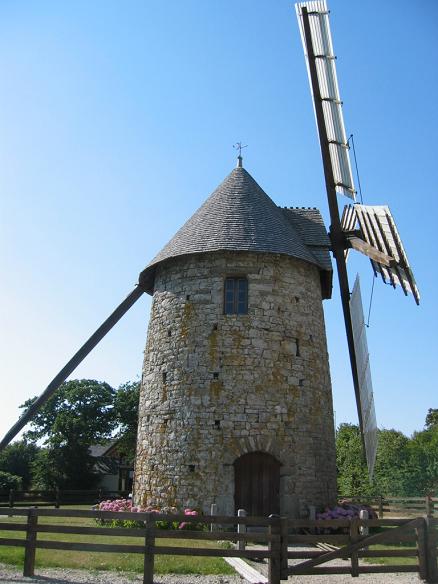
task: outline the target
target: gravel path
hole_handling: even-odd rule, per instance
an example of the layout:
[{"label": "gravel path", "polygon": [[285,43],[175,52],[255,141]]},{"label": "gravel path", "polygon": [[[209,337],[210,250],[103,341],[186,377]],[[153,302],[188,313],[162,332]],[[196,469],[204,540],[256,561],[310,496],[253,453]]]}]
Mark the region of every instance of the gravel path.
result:
[{"label": "gravel path", "polygon": [[[4,583],[41,584],[132,584],[142,583],[142,575],[130,573],[117,573],[105,571],[91,571],[67,569],[37,569],[35,577],[31,578],[23,577],[21,570],[0,564],[0,582]],[[164,576],[156,576],[153,584],[242,584],[242,579],[238,576],[212,576],[190,575],[185,576],[181,575],[168,575]]]},{"label": "gravel path", "polygon": [[[89,571],[65,569],[38,569],[37,574],[34,578],[26,578],[22,576],[20,570],[0,564],[0,582],[4,583],[39,584],[130,584],[142,582],[142,576],[138,574]],[[234,576],[168,575],[164,576],[157,576],[153,579],[155,584],[244,584],[244,582],[238,575]],[[421,579],[415,574],[365,574],[359,576],[359,582],[365,584],[419,584]],[[331,576],[297,576],[288,580],[297,584],[344,584],[354,582],[349,575],[335,575]],[[261,573],[263,567],[259,564],[253,564]]]}]

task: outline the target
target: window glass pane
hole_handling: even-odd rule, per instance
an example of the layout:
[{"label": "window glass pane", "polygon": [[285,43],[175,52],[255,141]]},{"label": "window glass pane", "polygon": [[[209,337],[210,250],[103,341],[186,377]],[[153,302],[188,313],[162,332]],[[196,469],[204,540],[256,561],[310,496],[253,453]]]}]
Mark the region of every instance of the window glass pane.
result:
[{"label": "window glass pane", "polygon": [[225,282],[225,287],[226,291],[230,291],[233,292],[234,290],[235,284],[235,280],[230,278],[227,278]]},{"label": "window glass pane", "polygon": [[224,314],[247,314],[248,310],[248,304],[247,300],[248,294],[248,284],[246,278],[225,278],[224,295]]}]

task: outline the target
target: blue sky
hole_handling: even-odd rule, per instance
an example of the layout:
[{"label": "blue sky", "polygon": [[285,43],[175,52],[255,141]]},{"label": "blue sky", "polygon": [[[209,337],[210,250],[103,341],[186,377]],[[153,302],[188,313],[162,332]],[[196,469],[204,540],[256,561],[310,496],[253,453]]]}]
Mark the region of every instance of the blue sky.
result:
[{"label": "blue sky", "polygon": [[[245,142],[244,165],[279,206],[318,206],[328,220],[323,173],[303,55],[293,4],[284,0],[162,1],[25,2],[4,0],[0,4],[0,68],[3,88],[0,94],[1,338],[1,376],[3,400],[0,417],[2,435],[16,420],[23,400],[40,393],[74,352],[134,286],[139,272],[231,170],[235,163],[234,142]],[[437,370],[437,294],[436,245],[437,185],[438,2],[429,0],[416,4],[406,0],[364,1],[330,0],[331,22],[347,134],[354,133],[365,203],[389,205],[396,220],[422,294],[422,305],[416,308],[413,299],[376,281],[368,338],[379,427],[396,428],[409,434],[422,428],[428,407],[438,407]],[[144,296],[72,376],[93,377],[117,385],[140,375],[151,298]],[[336,279],[333,300],[324,302],[337,424],[357,421]],[[349,256],[351,286],[358,270],[367,311],[373,274],[367,258]]]}]

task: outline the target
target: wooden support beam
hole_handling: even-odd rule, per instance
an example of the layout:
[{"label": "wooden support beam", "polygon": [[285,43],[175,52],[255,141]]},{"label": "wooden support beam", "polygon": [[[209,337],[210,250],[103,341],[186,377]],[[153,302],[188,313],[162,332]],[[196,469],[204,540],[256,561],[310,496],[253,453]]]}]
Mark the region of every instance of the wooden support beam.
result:
[{"label": "wooden support beam", "polygon": [[351,235],[347,233],[346,237],[349,247],[365,255],[373,260],[378,263],[390,267],[392,262],[394,261],[394,258],[380,251],[365,241],[355,235]]}]

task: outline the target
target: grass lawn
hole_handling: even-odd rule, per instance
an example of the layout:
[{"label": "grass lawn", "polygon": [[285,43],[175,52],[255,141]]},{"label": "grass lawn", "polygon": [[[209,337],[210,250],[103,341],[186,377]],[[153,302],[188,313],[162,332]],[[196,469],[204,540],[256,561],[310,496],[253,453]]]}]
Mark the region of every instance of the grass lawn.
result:
[{"label": "grass lawn", "polygon": [[[103,570],[143,572],[143,554],[89,552],[37,549],[36,554],[36,567],[64,567],[92,570]],[[155,555],[155,574],[235,574],[234,570],[220,557],[203,557]],[[39,540],[120,544],[144,545],[144,538],[116,536],[69,534],[42,533],[37,535]],[[76,518],[40,517],[38,522],[42,524],[98,527],[93,519],[83,518]],[[24,548],[0,545],[0,562],[19,566],[23,566],[24,556]],[[218,548],[218,542],[180,539],[156,539],[156,545],[171,546],[186,546],[202,548]],[[25,532],[15,531],[0,530],[0,538],[25,539]],[[18,524],[27,522],[25,517],[14,517],[0,516],[0,522],[7,522]],[[108,528],[109,534],[112,529]]]},{"label": "grass lawn", "polygon": [[[418,565],[418,557],[382,557],[365,558],[361,561],[368,563],[383,565]],[[416,549],[415,547],[403,545],[377,544],[369,547],[370,550],[376,551],[385,549],[388,550],[411,550]]]}]

